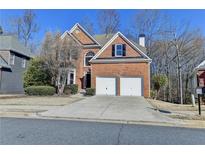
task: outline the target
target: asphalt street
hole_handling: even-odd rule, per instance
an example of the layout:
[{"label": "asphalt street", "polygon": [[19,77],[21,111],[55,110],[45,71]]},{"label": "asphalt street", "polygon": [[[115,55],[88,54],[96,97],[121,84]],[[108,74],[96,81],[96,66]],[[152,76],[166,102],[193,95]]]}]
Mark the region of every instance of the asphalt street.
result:
[{"label": "asphalt street", "polygon": [[157,126],[149,125],[139,125],[117,124],[106,123],[88,122],[73,121],[61,120],[51,120],[29,119],[5,118],[0,118],[0,144],[6,144],[17,145],[21,144],[32,145],[42,145],[46,144],[51,145],[55,144],[60,145],[58,144],[68,145],[72,144],[95,145],[111,145],[119,145],[117,144],[128,145],[130,144],[135,145],[142,145],[146,144],[151,145],[167,145],[180,144],[184,145],[191,144],[205,144],[205,129],[180,128],[174,127]]}]

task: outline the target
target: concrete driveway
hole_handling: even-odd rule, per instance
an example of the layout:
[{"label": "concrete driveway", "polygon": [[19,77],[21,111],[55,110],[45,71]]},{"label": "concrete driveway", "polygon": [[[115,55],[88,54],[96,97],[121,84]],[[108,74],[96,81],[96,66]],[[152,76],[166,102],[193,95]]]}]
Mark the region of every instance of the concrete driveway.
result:
[{"label": "concrete driveway", "polygon": [[174,120],[170,118],[166,117],[160,113],[154,110],[152,106],[142,97],[133,97],[111,96],[93,96],[68,105],[64,106],[60,108],[41,113],[41,116],[52,117],[66,118],[79,119],[103,120],[110,120],[121,121],[136,122],[134,121],[141,122],[154,122],[173,123]]}]

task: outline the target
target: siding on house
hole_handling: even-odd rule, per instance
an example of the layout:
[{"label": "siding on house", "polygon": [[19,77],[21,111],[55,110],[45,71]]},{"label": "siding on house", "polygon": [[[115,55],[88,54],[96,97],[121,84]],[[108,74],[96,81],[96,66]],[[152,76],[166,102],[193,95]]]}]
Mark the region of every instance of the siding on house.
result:
[{"label": "siding on house", "polygon": [[[28,65],[28,62],[33,55],[28,48],[23,45],[18,39],[16,36],[12,35],[6,35],[2,34],[1,36],[0,34],[0,56],[1,60],[0,69],[1,73],[0,80],[0,93],[24,93],[23,84],[23,74],[25,71]],[[14,64],[13,66],[10,62],[11,54],[14,54],[15,56]],[[25,68],[23,67],[22,66],[23,59],[26,59],[26,64]]]},{"label": "siding on house", "polygon": [[0,51],[0,55],[7,63],[8,64],[9,64],[10,52],[5,50],[6,51]]},{"label": "siding on house", "polygon": [[[10,65],[12,69],[2,68],[1,69],[0,93],[4,94],[5,93],[24,93],[23,84],[23,74],[25,71],[28,65],[28,60],[30,60],[26,57],[12,52],[11,53],[15,54],[15,63],[14,65]],[[22,66],[22,60],[25,59],[26,59],[26,66],[24,69]],[[11,51],[7,51],[8,53]]]}]

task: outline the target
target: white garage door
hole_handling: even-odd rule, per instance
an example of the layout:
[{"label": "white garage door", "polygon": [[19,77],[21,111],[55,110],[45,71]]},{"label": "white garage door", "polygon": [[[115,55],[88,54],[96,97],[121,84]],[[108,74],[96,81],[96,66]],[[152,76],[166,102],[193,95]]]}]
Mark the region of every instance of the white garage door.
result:
[{"label": "white garage door", "polygon": [[123,96],[142,96],[142,83],[141,85],[142,81],[141,80],[143,79],[139,78],[128,78],[124,77],[126,78],[120,78],[120,95]]},{"label": "white garage door", "polygon": [[116,95],[116,79],[114,78],[98,77],[96,77],[96,95]]}]

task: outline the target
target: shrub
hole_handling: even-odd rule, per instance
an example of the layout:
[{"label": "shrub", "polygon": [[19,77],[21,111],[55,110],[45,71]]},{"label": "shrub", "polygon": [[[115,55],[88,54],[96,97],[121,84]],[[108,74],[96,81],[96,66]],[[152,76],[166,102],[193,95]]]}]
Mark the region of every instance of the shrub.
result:
[{"label": "shrub", "polygon": [[73,94],[77,94],[78,90],[78,85],[76,84],[70,84],[72,85],[68,85],[68,89],[70,89],[70,93]]},{"label": "shrub", "polygon": [[167,79],[166,75],[160,74],[156,75],[154,75],[152,79],[153,85],[154,85],[154,89],[157,91],[155,99],[159,96],[159,92],[162,87],[166,86],[168,80]]},{"label": "shrub", "polygon": [[69,86],[66,85],[64,89],[64,94],[69,95],[71,94],[71,90]]},{"label": "shrub", "polygon": [[50,95],[54,95],[56,90],[55,89],[54,87],[50,86],[29,86],[31,87],[26,87],[25,89],[25,93],[28,95],[39,95],[43,96]]},{"label": "shrub", "polygon": [[95,95],[95,88],[87,88],[86,91],[85,95],[90,95],[91,96]]},{"label": "shrub", "polygon": [[39,86],[50,85],[51,83],[51,76],[49,71],[45,65],[45,63],[43,59],[39,57],[37,57],[33,59],[29,62],[29,65],[27,70],[24,74],[24,87],[35,86]]},{"label": "shrub", "polygon": [[156,94],[157,96],[156,92],[157,91],[151,90],[150,92],[150,96],[152,99],[156,98]]}]

